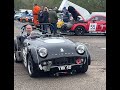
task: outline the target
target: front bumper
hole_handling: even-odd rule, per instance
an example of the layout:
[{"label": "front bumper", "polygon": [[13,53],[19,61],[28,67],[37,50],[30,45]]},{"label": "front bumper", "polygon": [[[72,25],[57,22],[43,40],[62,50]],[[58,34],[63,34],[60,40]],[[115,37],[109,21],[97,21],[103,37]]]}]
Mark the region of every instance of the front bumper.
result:
[{"label": "front bumper", "polygon": [[[67,71],[68,70],[81,68],[84,63],[86,62],[86,58],[76,57],[68,57],[66,58],[65,56],[64,58],[60,58],[49,60],[43,61],[39,63],[39,69],[45,72],[52,71],[52,72]],[[44,62],[46,62],[46,65],[43,65]],[[53,63],[48,63],[50,61]]]}]

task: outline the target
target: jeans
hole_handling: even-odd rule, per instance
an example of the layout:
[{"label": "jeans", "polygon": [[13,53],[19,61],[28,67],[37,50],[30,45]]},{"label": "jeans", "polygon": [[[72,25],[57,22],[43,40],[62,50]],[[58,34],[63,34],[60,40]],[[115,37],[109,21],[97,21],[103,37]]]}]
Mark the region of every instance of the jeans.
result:
[{"label": "jeans", "polygon": [[48,25],[43,25],[43,34],[46,34],[47,32]]},{"label": "jeans", "polygon": [[55,23],[50,23],[53,25],[50,26],[51,34],[53,33],[54,34],[58,33],[57,32],[57,24]]}]

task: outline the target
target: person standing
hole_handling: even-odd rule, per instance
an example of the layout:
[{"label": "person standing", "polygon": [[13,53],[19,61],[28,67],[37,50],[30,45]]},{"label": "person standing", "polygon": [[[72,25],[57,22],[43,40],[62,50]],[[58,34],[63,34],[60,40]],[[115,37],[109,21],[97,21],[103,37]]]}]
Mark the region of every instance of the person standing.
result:
[{"label": "person standing", "polygon": [[44,7],[42,6],[41,5],[41,9],[38,15],[38,19],[40,27],[41,30],[43,27],[44,26],[40,24],[43,23],[43,11]]},{"label": "person standing", "polygon": [[40,6],[39,7],[36,3],[33,8],[33,22],[35,26],[39,24],[38,19],[38,13],[39,13],[41,9]]},{"label": "person standing", "polygon": [[74,7],[70,6],[69,5],[68,10],[71,14],[74,20],[77,21],[79,14]]},{"label": "person standing", "polygon": [[65,6],[62,11],[63,13],[63,21],[65,22],[69,22],[70,21],[70,17],[69,12],[66,8]]},{"label": "person standing", "polygon": [[[43,19],[42,17],[43,20],[43,23],[49,23],[49,16],[48,9],[49,8],[45,7],[42,15],[43,15]],[[43,25],[43,28],[44,32],[42,33],[47,33],[47,26],[49,25]]]},{"label": "person standing", "polygon": [[50,22],[52,26],[50,27],[51,33],[52,35],[52,33],[55,34],[57,33],[57,23],[58,19],[57,14],[55,10],[50,10],[49,13],[49,22]]},{"label": "person standing", "polygon": [[43,9],[44,9],[42,5],[41,8],[41,9],[38,14],[38,19],[39,23],[42,23],[43,21]]}]

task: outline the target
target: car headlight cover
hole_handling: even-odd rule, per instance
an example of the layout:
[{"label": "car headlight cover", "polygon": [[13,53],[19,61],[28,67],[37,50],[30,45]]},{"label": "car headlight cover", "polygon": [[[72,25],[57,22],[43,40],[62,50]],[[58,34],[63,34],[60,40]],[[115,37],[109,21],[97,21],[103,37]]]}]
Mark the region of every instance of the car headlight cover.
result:
[{"label": "car headlight cover", "polygon": [[76,48],[76,49],[79,54],[83,54],[85,51],[85,46],[83,45],[78,45]]},{"label": "car headlight cover", "polygon": [[45,48],[42,48],[38,49],[38,52],[41,57],[46,57],[47,55],[47,49]]}]

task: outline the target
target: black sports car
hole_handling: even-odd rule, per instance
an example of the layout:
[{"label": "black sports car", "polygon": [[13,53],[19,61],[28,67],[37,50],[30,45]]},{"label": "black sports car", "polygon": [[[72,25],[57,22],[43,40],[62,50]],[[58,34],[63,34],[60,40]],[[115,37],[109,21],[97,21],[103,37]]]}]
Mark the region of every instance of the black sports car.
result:
[{"label": "black sports car", "polygon": [[[22,43],[20,42],[22,41],[18,40],[18,36],[16,37],[14,49],[15,53],[15,61],[18,62],[23,61],[24,66],[27,68],[28,72],[31,77],[35,77],[39,73],[40,75],[40,72],[48,72],[53,73],[57,75],[60,73],[62,73],[67,72],[72,74],[74,72],[78,72],[85,73],[88,69],[88,65],[90,65],[91,61],[90,55],[87,48],[84,44],[80,43],[76,43],[60,35],[43,34],[40,32],[36,30],[36,31],[34,30],[31,34],[31,35],[26,38]],[[25,35],[25,31],[20,35],[23,36]]]}]

